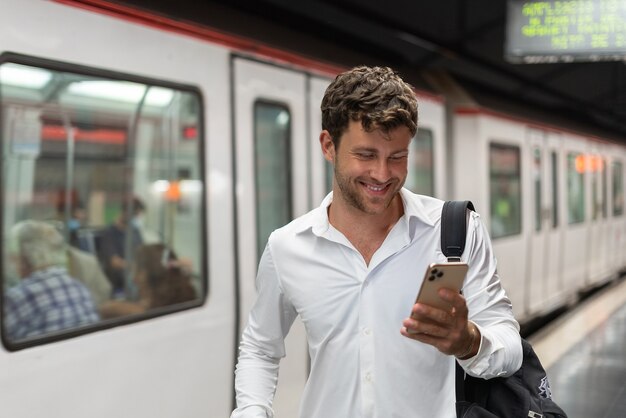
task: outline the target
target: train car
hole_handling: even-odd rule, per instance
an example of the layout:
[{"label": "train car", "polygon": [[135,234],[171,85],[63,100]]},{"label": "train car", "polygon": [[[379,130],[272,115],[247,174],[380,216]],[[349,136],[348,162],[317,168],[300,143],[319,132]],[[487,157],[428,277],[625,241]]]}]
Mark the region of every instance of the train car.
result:
[{"label": "train car", "polygon": [[[4,240],[2,349],[0,356],[5,400],[0,407],[1,415],[82,417],[129,416],[226,416],[232,408],[234,368],[239,336],[255,297],[254,278],[258,260],[269,232],[315,206],[329,190],[329,168],[319,152],[320,101],[326,86],[339,69],[272,50],[256,53],[259,45],[197,27],[188,27],[130,9],[113,17],[104,9],[34,1],[6,3],[1,19],[0,64],[0,91],[3,147],[2,228]],[[64,266],[95,295],[95,285],[78,273],[72,257],[89,261],[94,276],[110,278],[118,273],[124,284],[98,300],[99,320],[47,328],[17,327],[11,302],[25,275],[19,267],[20,252],[8,248],[21,245],[14,226],[31,220],[53,226],[64,239]],[[193,299],[140,308],[135,304],[144,300],[136,280],[133,239],[119,237],[125,228],[127,237],[139,233],[142,245],[162,244],[183,259],[195,292]],[[412,153],[425,164],[415,164],[411,180],[426,193],[443,193],[443,169],[426,179],[416,171],[434,167],[432,154],[443,163],[444,115],[441,97],[419,92],[426,121]],[[295,416],[308,370],[308,355],[302,324],[295,324],[287,343],[290,355],[284,361],[275,407],[280,416]],[[116,274],[106,250],[113,229],[126,247],[121,257],[127,264]],[[142,202],[143,225],[135,225],[136,201]],[[37,392],[38,402],[27,402]]]},{"label": "train car", "polygon": [[455,197],[474,200],[488,226],[498,260],[498,271],[512,301],[515,316],[522,323],[545,316],[558,309],[576,302],[581,294],[616,278],[624,269],[626,223],[623,215],[624,147],[609,143],[604,139],[583,134],[539,120],[495,110],[477,104],[473,106],[462,105],[454,107],[453,145]]},{"label": "train car", "polygon": [[[269,47],[263,43],[108,2],[5,0],[0,18],[0,130],[2,141],[2,236],[0,385],[4,388],[0,415],[25,417],[186,417],[228,416],[233,407],[233,385],[238,341],[255,299],[255,269],[269,233],[317,205],[331,188],[332,171],[319,152],[320,104],[326,86],[343,67]],[[417,89],[420,129],[411,145],[406,188],[436,197],[474,200],[494,239],[499,270],[521,323],[570,302],[579,292],[611,279],[626,266],[626,225],[623,210],[625,146],[554,125],[493,110],[486,106],[463,107],[448,92]],[[91,292],[96,318],[55,327],[27,327],[33,312],[20,310],[14,302],[35,268],[23,269],[25,224],[62,236],[63,247],[54,247],[74,286]],[[288,337],[274,406],[277,417],[296,416],[309,365],[304,326],[296,321]],[[170,297],[175,291],[156,293],[142,271],[156,266],[159,272],[177,270],[190,290],[185,298]],[[158,262],[142,267],[137,249],[158,249]]]}]

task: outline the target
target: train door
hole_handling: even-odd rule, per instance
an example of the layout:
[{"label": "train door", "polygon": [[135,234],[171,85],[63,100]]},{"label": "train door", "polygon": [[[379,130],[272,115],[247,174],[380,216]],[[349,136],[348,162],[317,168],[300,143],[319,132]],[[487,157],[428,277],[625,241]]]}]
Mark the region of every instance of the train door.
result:
[{"label": "train door", "polygon": [[626,159],[626,154],[617,149],[617,147],[613,147],[613,151],[607,168],[609,179],[609,196],[610,198],[609,211],[611,219],[610,223],[611,237],[611,247],[609,251],[609,258],[614,270],[623,271],[626,267],[626,228],[625,209]]},{"label": "train door", "polygon": [[529,154],[527,159],[530,163],[528,173],[530,177],[529,182],[531,193],[529,193],[532,218],[528,231],[528,243],[529,259],[526,279],[528,288],[527,297],[527,308],[532,315],[545,306],[547,284],[550,279],[547,275],[547,262],[550,257],[548,243],[548,235],[550,231],[548,223],[548,193],[547,170],[546,133],[536,129],[531,129],[527,131],[529,145],[528,150]]},{"label": "train door", "polygon": [[529,267],[527,271],[528,277],[527,307],[531,315],[538,314],[548,311],[560,302],[562,290],[559,285],[560,277],[559,261],[561,257],[560,250],[558,222],[558,173],[559,137],[555,134],[531,128],[527,132],[529,145],[528,152],[529,170],[531,194],[530,192],[531,221],[528,235]]},{"label": "train door", "polygon": [[321,201],[332,189],[332,165],[324,159],[320,146],[319,139],[319,135],[321,131],[321,114],[320,105],[326,89],[332,80],[316,77],[310,77],[309,80],[309,135],[310,157],[311,175],[309,176],[311,185],[311,207],[319,205]]},{"label": "train door", "polygon": [[563,188],[561,184],[563,175],[562,154],[562,141],[560,133],[547,132],[547,139],[544,157],[546,169],[544,171],[545,197],[544,216],[548,222],[543,224],[546,229],[546,246],[545,265],[546,285],[545,289],[546,295],[546,306],[550,307],[559,305],[563,300],[567,292],[562,283],[562,268],[563,250],[562,241],[563,233],[562,228],[563,220],[560,214],[563,199],[562,198]]},{"label": "train door", "polygon": [[564,160],[564,174],[565,178],[563,182],[564,187],[563,230],[563,285],[565,289],[582,289],[588,267],[586,263],[589,249],[587,224],[589,217],[588,200],[587,196],[589,192],[588,188],[587,173],[585,167],[585,156],[588,152],[587,143],[582,138],[564,134],[563,138]]},{"label": "train door", "polygon": [[[240,332],[246,324],[248,314],[256,298],[255,280],[257,265],[270,233],[306,211],[308,207],[307,157],[309,153],[306,131],[306,75],[298,72],[237,57],[233,57],[234,78],[236,185],[238,265],[240,293]],[[277,416],[296,416],[301,393],[308,373],[308,355],[303,324],[297,319],[292,327],[286,342],[287,356],[281,362],[280,376],[274,407]]]},{"label": "train door", "polygon": [[586,159],[586,170],[589,174],[590,186],[590,210],[591,220],[589,224],[589,245],[588,260],[589,272],[586,278],[588,287],[601,282],[610,276],[610,268],[608,255],[610,234],[608,228],[608,181],[604,148],[599,145],[595,145]]},{"label": "train door", "polygon": [[446,175],[453,173],[452,163],[445,151],[445,127],[444,108],[441,102],[436,98],[418,94],[419,120],[417,133],[410,143],[409,147],[408,170],[404,187],[415,193],[446,199],[445,185]]}]

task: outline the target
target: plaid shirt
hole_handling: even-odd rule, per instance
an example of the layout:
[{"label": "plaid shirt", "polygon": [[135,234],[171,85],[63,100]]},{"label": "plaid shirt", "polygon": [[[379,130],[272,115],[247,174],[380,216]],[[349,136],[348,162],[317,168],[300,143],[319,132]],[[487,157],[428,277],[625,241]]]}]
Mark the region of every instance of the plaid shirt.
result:
[{"label": "plaid shirt", "polygon": [[7,337],[12,340],[16,340],[88,324],[98,321],[99,317],[89,291],[83,284],[69,276],[67,270],[62,267],[51,267],[33,273],[5,293],[5,325]]}]

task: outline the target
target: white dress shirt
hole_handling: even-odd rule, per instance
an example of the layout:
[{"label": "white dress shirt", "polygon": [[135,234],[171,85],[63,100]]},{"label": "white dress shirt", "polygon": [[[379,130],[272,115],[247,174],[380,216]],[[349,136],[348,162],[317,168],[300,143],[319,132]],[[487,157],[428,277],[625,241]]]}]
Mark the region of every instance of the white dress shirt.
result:
[{"label": "white dress shirt", "polygon": [[[286,355],[284,340],[296,316],[300,315],[306,329],[311,365],[300,408],[301,418],[403,418],[412,417],[435,418],[455,417],[455,358],[441,353],[434,347],[400,335],[403,320],[409,316],[426,269],[430,263],[447,261],[440,248],[440,220],[443,201],[401,190],[404,213],[367,265],[362,256],[342,233],[329,224],[327,209],[332,200],[332,193],[325,198],[321,206],[274,232],[270,238],[260,261],[257,278],[258,298],[250,313],[248,324],[243,333],[236,373],[237,408],[230,417],[273,417],[272,402],[277,383],[279,360]],[[513,374],[520,366],[522,359],[519,326],[513,316],[510,302],[501,286],[490,241],[478,214],[471,213],[466,246],[462,259],[470,265],[462,290],[469,309],[469,318],[479,327],[482,337],[478,355],[460,363],[469,374],[486,378]]]}]

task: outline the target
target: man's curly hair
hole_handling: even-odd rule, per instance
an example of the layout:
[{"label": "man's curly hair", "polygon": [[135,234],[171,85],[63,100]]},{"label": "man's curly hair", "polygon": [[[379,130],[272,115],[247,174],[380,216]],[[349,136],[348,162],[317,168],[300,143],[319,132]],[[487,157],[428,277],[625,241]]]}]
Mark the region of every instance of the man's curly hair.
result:
[{"label": "man's curly hair", "polygon": [[322,118],[322,129],[327,130],[332,138],[336,149],[339,145],[340,138],[347,128],[350,121],[360,121],[365,131],[370,132],[380,128],[384,133],[401,126],[406,126],[413,136],[417,130],[417,101],[412,87],[406,83],[391,69],[387,67],[373,67],[359,66],[337,76],[333,82],[327,88],[321,104]]}]

